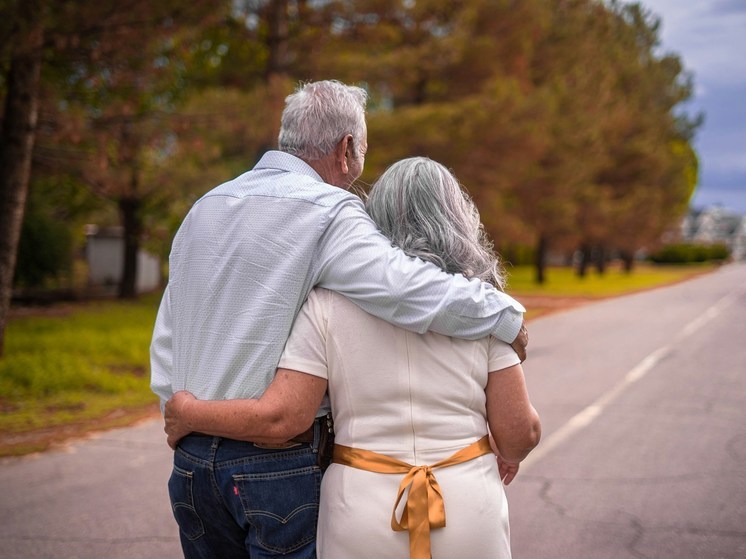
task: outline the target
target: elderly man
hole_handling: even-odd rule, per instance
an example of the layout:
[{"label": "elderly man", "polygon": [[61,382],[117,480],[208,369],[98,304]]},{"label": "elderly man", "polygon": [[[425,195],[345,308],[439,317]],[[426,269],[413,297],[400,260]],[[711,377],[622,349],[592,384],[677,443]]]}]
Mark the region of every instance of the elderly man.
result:
[{"label": "elderly man", "polygon": [[[306,84],[286,99],[279,138],[279,150],[266,153],[252,170],[208,192],[193,206],[175,237],[170,258],[169,282],[159,310],[151,346],[152,388],[164,404],[176,391],[187,390],[202,400],[258,398],[270,384],[294,320],[310,290],[317,285],[339,292],[364,310],[394,324],[418,332],[432,331],[469,340],[491,335],[512,343],[522,357],[526,342],[522,322],[523,306],[487,284],[445,273],[432,264],[406,256],[379,233],[357,197],[345,191],[362,172],[367,144],[364,90],[331,80]],[[318,457],[328,406],[322,406],[310,430],[299,434],[291,419],[278,418],[278,435],[294,436],[287,444],[269,444],[260,437],[250,443],[224,437],[210,437],[194,433],[182,438],[176,450],[169,490],[185,557],[315,557],[316,522],[321,474]],[[289,398],[302,398],[302,386],[290,384],[285,388]]]}]

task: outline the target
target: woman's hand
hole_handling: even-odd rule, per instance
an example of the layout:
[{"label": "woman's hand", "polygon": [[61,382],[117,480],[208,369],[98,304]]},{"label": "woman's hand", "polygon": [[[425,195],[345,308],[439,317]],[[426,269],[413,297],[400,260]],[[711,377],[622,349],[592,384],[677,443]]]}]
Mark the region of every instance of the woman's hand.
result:
[{"label": "woman's hand", "polygon": [[517,474],[519,469],[519,463],[513,463],[505,461],[498,453],[497,456],[497,462],[500,476],[506,486],[510,484]]},{"label": "woman's hand", "polygon": [[510,484],[517,474],[519,469],[519,463],[511,462],[506,461],[501,455],[493,436],[489,433],[489,440],[492,450],[496,457],[500,478],[506,486]]},{"label": "woman's hand", "polygon": [[166,432],[168,445],[175,450],[180,439],[192,432],[187,426],[183,412],[188,405],[196,399],[189,391],[178,391],[168,401],[165,406],[164,414],[165,424],[164,431]]}]

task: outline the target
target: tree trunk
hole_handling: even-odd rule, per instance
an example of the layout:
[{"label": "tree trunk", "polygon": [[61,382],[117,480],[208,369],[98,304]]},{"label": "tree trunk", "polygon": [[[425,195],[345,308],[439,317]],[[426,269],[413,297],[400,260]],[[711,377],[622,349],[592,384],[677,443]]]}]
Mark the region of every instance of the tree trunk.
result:
[{"label": "tree trunk", "polygon": [[535,258],[535,270],[536,274],[535,279],[537,284],[544,284],[546,279],[545,273],[546,269],[546,257],[548,249],[548,241],[544,235],[540,235],[537,244]]},{"label": "tree trunk", "polygon": [[412,99],[413,104],[418,106],[422,105],[426,102],[427,98],[426,89],[427,91],[428,80],[427,76],[421,73],[414,85],[413,100]]},{"label": "tree trunk", "polygon": [[[289,43],[288,0],[273,0],[266,5],[262,14],[266,20],[268,33],[265,42],[267,49],[267,60],[264,75],[264,80],[269,92],[269,105],[264,108],[276,117],[268,120],[274,123],[271,133],[260,143],[253,160],[258,161],[266,151],[276,148],[276,142],[279,131],[280,116],[284,108],[284,100],[286,96],[284,79],[288,74],[289,54]],[[305,13],[306,7],[304,3],[298,6],[301,13]]]},{"label": "tree trunk", "polygon": [[606,248],[602,245],[600,245],[595,248],[594,262],[596,270],[599,275],[604,275],[606,270],[607,258],[607,253]]},{"label": "tree trunk", "polygon": [[589,244],[582,244],[579,249],[580,255],[580,259],[578,263],[577,275],[582,278],[586,277],[587,272],[587,268],[591,259],[591,250]]},{"label": "tree trunk", "polygon": [[288,58],[288,4],[287,0],[276,0],[269,3],[267,9],[268,37],[267,35],[268,58],[265,73],[265,80],[268,84],[272,77],[276,75],[282,75],[287,72]]},{"label": "tree trunk", "polygon": [[133,198],[121,198],[119,202],[119,210],[124,230],[123,237],[124,244],[123,259],[123,272],[119,287],[119,298],[124,299],[137,298],[137,281],[138,255],[142,225],[140,219],[139,210],[141,203],[139,199]]},{"label": "tree trunk", "polygon": [[620,252],[620,257],[623,263],[623,268],[624,272],[628,274],[632,272],[634,267],[634,257],[632,252],[624,251]]},{"label": "tree trunk", "polygon": [[0,132],[0,358],[4,351],[4,336],[12,293],[12,285],[16,264],[17,252],[29,183],[37,120],[40,72],[42,60],[43,27],[39,16],[41,8],[37,0],[27,0],[19,3],[19,18],[23,32],[14,37],[15,50],[12,54],[6,83],[7,89],[2,128]]}]

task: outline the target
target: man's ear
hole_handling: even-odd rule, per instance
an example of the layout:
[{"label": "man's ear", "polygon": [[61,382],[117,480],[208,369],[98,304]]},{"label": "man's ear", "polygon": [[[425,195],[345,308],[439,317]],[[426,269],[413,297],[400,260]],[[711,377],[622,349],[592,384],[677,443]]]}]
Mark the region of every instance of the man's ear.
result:
[{"label": "man's ear", "polygon": [[352,135],[349,134],[341,139],[335,151],[335,159],[338,165],[340,166],[342,173],[347,174],[349,171],[349,166],[348,157],[352,157],[352,142],[353,140]]}]

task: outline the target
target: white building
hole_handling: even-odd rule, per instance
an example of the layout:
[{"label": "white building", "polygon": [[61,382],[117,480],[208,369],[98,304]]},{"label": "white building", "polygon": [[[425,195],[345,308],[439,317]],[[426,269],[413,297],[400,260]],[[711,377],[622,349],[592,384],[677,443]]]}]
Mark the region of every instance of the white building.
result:
[{"label": "white building", "polygon": [[746,215],[740,215],[720,207],[713,207],[700,210],[693,208],[681,223],[681,239],[685,242],[706,245],[721,243],[728,247],[734,260],[746,260]]},{"label": "white building", "polygon": [[[118,286],[123,274],[124,246],[122,227],[100,228],[94,225],[87,225],[86,230],[86,241],[85,253],[89,272],[88,285],[98,287],[111,287]],[[157,257],[141,249],[138,253],[136,289],[139,294],[155,290],[161,285],[161,263]]]}]

